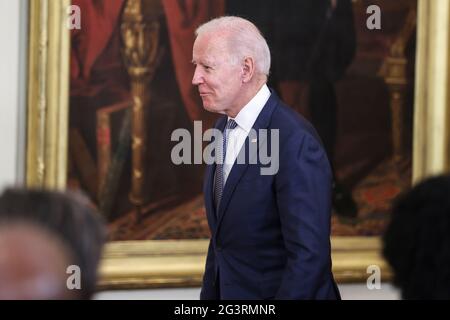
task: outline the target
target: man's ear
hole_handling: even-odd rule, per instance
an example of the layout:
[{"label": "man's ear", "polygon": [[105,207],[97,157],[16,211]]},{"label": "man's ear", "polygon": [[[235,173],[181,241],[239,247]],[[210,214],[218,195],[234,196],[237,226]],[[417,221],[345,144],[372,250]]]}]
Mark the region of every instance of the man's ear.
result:
[{"label": "man's ear", "polygon": [[242,81],[245,83],[249,83],[252,78],[255,71],[255,66],[254,59],[251,57],[247,57],[244,59],[243,66]]}]

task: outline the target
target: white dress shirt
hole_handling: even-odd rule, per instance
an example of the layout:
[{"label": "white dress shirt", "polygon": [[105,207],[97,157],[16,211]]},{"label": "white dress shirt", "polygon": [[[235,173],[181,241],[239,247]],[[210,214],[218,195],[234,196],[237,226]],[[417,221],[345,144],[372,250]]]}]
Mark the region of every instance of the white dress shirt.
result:
[{"label": "white dress shirt", "polygon": [[[224,179],[224,186],[234,163],[250,131],[264,106],[267,102],[271,94],[269,89],[265,83],[255,96],[244,106],[233,120],[237,123],[236,128],[230,131],[228,135],[225,160],[223,165]],[[228,120],[233,119],[229,117],[228,116]]]}]

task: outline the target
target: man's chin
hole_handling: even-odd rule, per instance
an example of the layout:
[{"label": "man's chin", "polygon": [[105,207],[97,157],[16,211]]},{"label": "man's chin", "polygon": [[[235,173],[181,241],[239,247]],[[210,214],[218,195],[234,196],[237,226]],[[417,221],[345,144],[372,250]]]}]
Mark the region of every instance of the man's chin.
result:
[{"label": "man's chin", "polygon": [[204,104],[203,107],[206,111],[215,113],[219,113],[218,112],[215,107],[210,105]]}]

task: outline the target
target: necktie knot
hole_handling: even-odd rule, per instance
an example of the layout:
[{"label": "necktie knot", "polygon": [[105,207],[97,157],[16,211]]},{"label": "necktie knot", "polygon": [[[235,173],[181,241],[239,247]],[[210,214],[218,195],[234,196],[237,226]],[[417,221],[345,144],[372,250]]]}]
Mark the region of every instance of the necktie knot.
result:
[{"label": "necktie knot", "polygon": [[236,124],[235,120],[231,119],[229,119],[226,126],[226,129],[235,129],[237,126],[237,122]]}]

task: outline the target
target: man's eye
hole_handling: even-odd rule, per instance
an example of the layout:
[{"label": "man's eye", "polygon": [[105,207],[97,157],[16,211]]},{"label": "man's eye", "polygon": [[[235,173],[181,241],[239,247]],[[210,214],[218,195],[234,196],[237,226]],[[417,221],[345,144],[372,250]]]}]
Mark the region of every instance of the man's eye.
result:
[{"label": "man's eye", "polygon": [[205,69],[208,70],[212,70],[212,67],[208,66],[204,66]]}]

